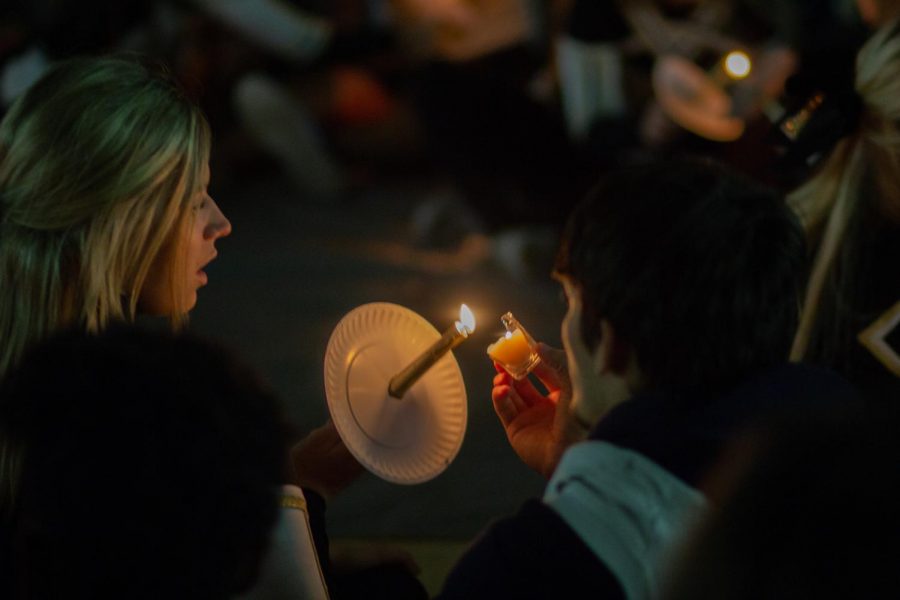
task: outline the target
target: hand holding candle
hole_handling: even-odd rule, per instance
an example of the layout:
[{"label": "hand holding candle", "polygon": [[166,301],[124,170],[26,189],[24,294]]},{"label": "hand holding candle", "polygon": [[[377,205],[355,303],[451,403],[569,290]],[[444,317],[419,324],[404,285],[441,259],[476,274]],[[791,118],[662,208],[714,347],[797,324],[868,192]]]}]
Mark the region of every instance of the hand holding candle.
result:
[{"label": "hand holding candle", "polygon": [[391,396],[401,400],[411,386],[446,353],[459,345],[475,330],[475,322],[474,315],[467,305],[462,304],[460,308],[460,319],[445,331],[439,339],[406,367],[392,378],[389,383],[388,391]]}]

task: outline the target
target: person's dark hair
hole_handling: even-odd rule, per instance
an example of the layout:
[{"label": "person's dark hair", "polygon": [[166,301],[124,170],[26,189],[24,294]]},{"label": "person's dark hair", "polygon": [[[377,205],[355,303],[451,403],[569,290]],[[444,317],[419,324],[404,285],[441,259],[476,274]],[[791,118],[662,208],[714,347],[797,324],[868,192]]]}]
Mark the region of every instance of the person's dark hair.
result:
[{"label": "person's dark hair", "polygon": [[900,554],[900,518],[896,505],[896,490],[900,488],[900,442],[897,404],[882,406],[868,413],[854,407],[785,416],[740,438],[706,487],[713,507],[674,560],[663,598],[670,600],[840,598],[874,598],[890,596],[900,589],[900,572],[896,567]]},{"label": "person's dark hair", "polygon": [[276,518],[278,486],[283,480],[287,429],[275,398],[261,387],[256,378],[219,347],[186,337],[117,328],[97,336],[71,331],[39,344],[8,377],[0,391],[0,435],[23,453],[15,505],[4,523],[2,567],[6,597],[225,598],[252,585]]},{"label": "person's dark hair", "polygon": [[646,387],[714,389],[733,384],[754,371],[785,360],[797,325],[799,302],[805,274],[805,242],[799,223],[777,193],[708,161],[678,160],[610,173],[570,215],[556,260],[555,272],[570,277],[580,290],[583,303],[583,338],[588,348],[595,348],[600,334],[600,319],[607,319],[633,350]]}]

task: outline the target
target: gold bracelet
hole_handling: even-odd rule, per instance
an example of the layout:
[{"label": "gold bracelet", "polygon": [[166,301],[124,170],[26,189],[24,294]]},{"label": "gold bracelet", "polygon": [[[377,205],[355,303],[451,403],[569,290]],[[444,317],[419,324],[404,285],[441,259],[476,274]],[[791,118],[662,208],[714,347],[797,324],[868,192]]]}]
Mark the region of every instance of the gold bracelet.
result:
[{"label": "gold bracelet", "polygon": [[280,507],[284,508],[300,510],[307,513],[307,504],[304,498],[295,496],[284,495],[280,497]]}]

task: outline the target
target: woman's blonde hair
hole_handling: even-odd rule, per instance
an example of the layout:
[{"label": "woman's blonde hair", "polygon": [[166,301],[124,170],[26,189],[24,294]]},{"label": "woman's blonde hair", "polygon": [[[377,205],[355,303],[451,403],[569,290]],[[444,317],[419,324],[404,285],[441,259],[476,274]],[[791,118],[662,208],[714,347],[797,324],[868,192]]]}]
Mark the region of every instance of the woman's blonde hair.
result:
[{"label": "woman's blonde hair", "polygon": [[[54,66],[14,103],[0,125],[0,380],[15,365],[28,348],[59,329],[74,327],[97,333],[113,321],[135,319],[143,286],[152,264],[161,259],[166,266],[172,307],[177,307],[184,296],[184,233],[192,224],[190,203],[201,182],[201,172],[209,157],[210,132],[206,120],[163,70],[133,57],[75,58]],[[0,441],[0,516],[8,516],[14,504],[23,448],[6,435]],[[173,327],[179,327],[186,315],[171,314]]]},{"label": "woman's blonde hair", "polygon": [[817,174],[788,197],[788,201],[804,222],[812,247],[816,249],[799,327],[791,353],[792,360],[810,359],[832,364],[835,356],[855,343],[859,322],[868,316],[855,314],[854,295],[861,284],[860,245],[881,224],[900,224],[900,78],[900,23],[895,20],[875,33],[859,52],[856,62],[855,90],[863,104],[859,124],[853,133],[838,142]]},{"label": "woman's blonde hair", "polygon": [[[10,369],[30,345],[63,327],[82,327],[95,333],[115,320],[134,320],[148,271],[159,256],[168,264],[173,307],[183,295],[183,231],[190,226],[190,200],[201,184],[201,172],[209,156],[210,134],[208,124],[199,109],[187,99],[164,70],[134,57],[74,58],[54,66],[15,102],[0,125],[0,377]],[[181,324],[185,314],[172,314],[173,325]]]}]

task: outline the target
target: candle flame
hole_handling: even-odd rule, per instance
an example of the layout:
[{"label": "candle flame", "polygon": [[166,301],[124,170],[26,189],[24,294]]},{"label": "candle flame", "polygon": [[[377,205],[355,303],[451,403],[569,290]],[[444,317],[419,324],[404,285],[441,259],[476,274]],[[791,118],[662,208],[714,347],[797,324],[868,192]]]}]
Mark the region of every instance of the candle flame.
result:
[{"label": "candle flame", "polygon": [[752,67],[752,63],[749,57],[745,52],[739,50],[735,50],[728,53],[724,59],[723,68],[730,77],[737,80],[743,79],[749,75]]},{"label": "candle flame", "polygon": [[460,308],[460,318],[459,325],[461,325],[466,335],[470,334],[475,331],[476,324],[474,315],[470,308],[466,304],[462,304]]}]

